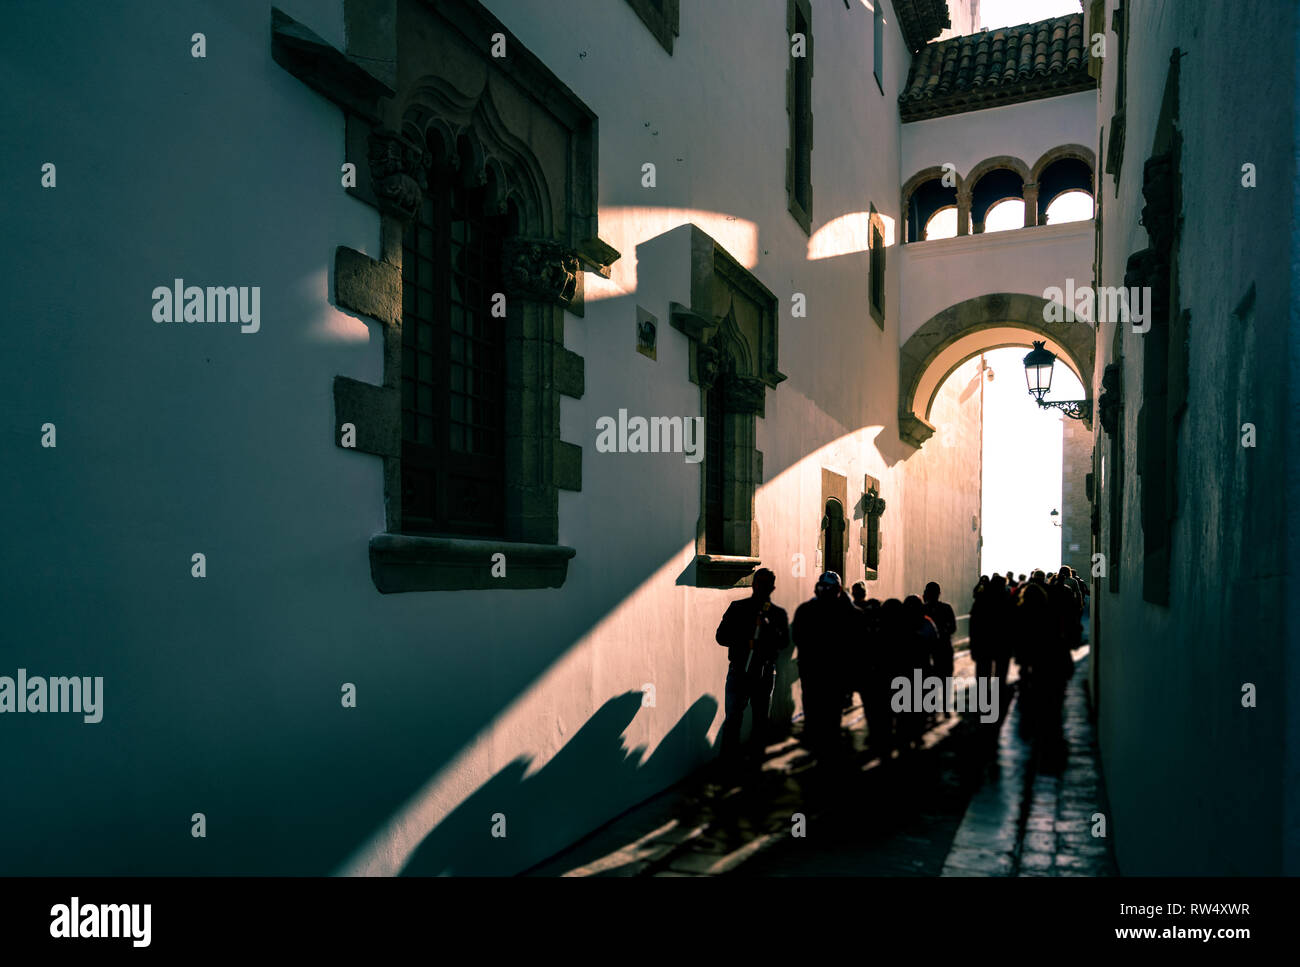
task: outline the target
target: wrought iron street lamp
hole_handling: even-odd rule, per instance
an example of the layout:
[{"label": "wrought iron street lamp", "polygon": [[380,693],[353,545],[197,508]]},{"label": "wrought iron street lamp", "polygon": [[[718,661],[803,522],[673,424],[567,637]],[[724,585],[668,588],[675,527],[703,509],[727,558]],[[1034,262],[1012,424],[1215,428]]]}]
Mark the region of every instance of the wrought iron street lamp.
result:
[{"label": "wrought iron street lamp", "polygon": [[1071,419],[1088,419],[1092,410],[1089,400],[1053,401],[1045,401],[1044,398],[1050,389],[1056,355],[1045,349],[1045,341],[1033,341],[1033,350],[1024,357],[1024,363],[1029,393],[1040,407],[1045,408],[1056,407]]},{"label": "wrought iron street lamp", "polygon": [[1054,509],[1049,513],[1052,520],[1052,524],[1057,527],[1061,527],[1060,516],[1057,509]]}]

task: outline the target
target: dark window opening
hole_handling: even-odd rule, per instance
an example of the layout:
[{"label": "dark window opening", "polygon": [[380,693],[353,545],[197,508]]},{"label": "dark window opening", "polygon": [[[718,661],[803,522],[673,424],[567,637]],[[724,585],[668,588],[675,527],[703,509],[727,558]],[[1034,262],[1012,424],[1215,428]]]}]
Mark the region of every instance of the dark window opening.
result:
[{"label": "dark window opening", "polygon": [[870,220],[870,256],[869,260],[871,313],[877,322],[883,327],[885,307],[885,285],[886,249],[880,219],[872,205]]},{"label": "dark window opening", "polygon": [[795,100],[794,131],[795,197],[799,205],[807,212],[811,207],[811,95],[810,34],[808,21],[801,10],[796,9],[795,22],[795,32],[805,38],[803,56],[794,58],[794,96]]},{"label": "dark window opening", "polygon": [[824,554],[823,558],[824,570],[833,571],[843,578],[845,573],[845,541],[846,523],[843,505],[836,498],[831,498],[826,501],[822,525]]},{"label": "dark window opening", "polygon": [[402,486],[401,522],[403,532],[504,536],[504,370],[505,320],[491,315],[494,294],[500,290],[501,244],[508,217],[486,213],[484,203],[489,189],[458,186],[452,169],[434,169],[418,214],[408,223],[403,240],[402,427],[401,462]]},{"label": "dark window opening", "polygon": [[981,230],[989,209],[995,204],[1008,198],[1023,199],[1024,193],[1024,180],[1016,171],[1000,168],[991,170],[980,178],[971,190],[971,217],[972,229],[977,233]]},{"label": "dark window opening", "polygon": [[706,396],[705,451],[705,553],[723,555],[734,553],[726,543],[725,513],[725,496],[728,461],[727,424],[723,373],[719,373]]},{"label": "dark window opening", "polygon": [[876,0],[873,4],[873,75],[881,94],[883,95],[883,37],[884,33],[883,0]]},{"label": "dark window opening", "polygon": [[943,208],[957,208],[957,190],[955,186],[944,186],[941,179],[937,177],[918,186],[908,198],[906,218],[907,242],[922,241],[925,237],[925,230],[932,216]]},{"label": "dark window opening", "polygon": [[1045,224],[1045,216],[1049,205],[1059,196],[1069,191],[1083,191],[1091,195],[1093,191],[1093,175],[1091,167],[1083,160],[1076,158],[1061,158],[1047,166],[1039,175],[1038,208],[1039,224]]}]

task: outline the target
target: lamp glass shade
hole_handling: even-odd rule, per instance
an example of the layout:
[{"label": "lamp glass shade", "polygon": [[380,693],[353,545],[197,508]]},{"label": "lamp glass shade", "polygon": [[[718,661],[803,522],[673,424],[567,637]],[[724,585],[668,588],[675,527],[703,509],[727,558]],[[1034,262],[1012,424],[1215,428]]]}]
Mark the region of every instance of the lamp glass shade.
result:
[{"label": "lamp glass shade", "polygon": [[1027,384],[1029,392],[1037,400],[1041,401],[1050,389],[1055,355],[1045,349],[1045,342],[1035,341],[1033,350],[1024,357]]}]

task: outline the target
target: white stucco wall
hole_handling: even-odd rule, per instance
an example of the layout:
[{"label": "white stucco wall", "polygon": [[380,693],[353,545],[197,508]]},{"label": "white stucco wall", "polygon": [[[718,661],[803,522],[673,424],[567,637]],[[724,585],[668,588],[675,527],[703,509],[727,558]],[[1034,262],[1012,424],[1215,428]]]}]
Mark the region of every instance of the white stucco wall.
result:
[{"label": "white stucco wall", "polygon": [[1095,91],[1084,91],[1066,95],[902,124],[902,166],[903,182],[927,167],[952,164],[963,179],[982,161],[997,156],[1006,155],[1018,158],[1031,168],[1050,149],[1067,144],[1083,144],[1095,150],[1097,126],[1097,97]]},{"label": "white stucco wall", "polygon": [[891,536],[907,544],[906,572],[908,593],[917,593],[932,579],[940,584],[945,599],[959,616],[970,611],[971,590],[978,580],[980,559],[982,393],[978,380],[980,360],[977,356],[958,367],[938,389],[930,415],[937,432],[908,462],[908,498],[903,533]]},{"label": "white stucco wall", "polygon": [[1090,220],[911,243],[901,246],[898,253],[903,299],[899,341],[905,341],[932,317],[952,305],[986,293],[1025,293],[1043,298],[1049,286],[1063,289],[1071,278],[1076,289],[1091,285],[1094,241],[1094,221]]}]

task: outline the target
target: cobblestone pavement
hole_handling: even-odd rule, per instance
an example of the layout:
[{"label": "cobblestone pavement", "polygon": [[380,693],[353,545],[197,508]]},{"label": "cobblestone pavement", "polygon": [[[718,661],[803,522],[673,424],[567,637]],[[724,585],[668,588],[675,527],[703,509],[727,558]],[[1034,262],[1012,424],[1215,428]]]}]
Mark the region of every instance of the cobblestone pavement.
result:
[{"label": "cobblestone pavement", "polygon": [[[865,749],[865,730],[860,707],[844,715],[846,746],[839,762],[818,763],[799,743],[799,723],[791,736],[768,747],[762,771],[745,782],[723,782],[716,767],[702,771],[617,819],[527,874],[545,876],[851,875],[856,876],[1067,876],[1115,874],[1106,840],[1092,837],[1093,813],[1105,812],[1083,686],[1086,648],[1076,652],[1078,672],[1066,692],[1062,749],[1049,764],[1020,735],[1020,702],[1014,700],[1000,730],[978,724],[975,713],[937,721],[925,734],[920,748],[882,760]],[[957,678],[973,673],[965,654],[958,656]]]}]

